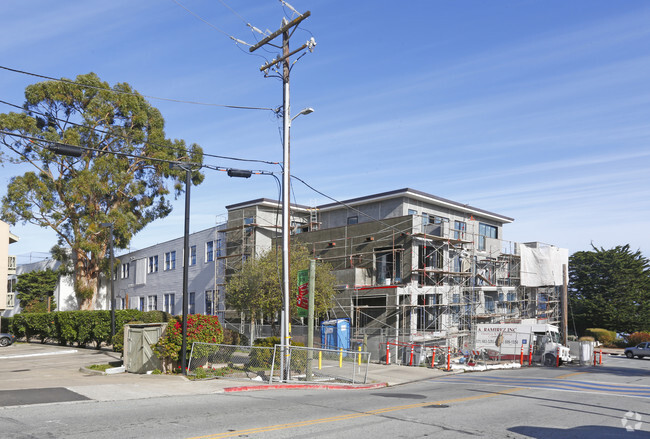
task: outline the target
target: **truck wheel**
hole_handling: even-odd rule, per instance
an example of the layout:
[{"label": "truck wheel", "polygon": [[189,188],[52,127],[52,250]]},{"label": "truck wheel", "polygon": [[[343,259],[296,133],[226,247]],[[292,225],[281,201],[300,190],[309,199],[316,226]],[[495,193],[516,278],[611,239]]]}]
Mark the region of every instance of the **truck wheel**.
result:
[{"label": "truck wheel", "polygon": [[550,367],[555,366],[556,362],[555,356],[551,354],[546,354],[545,358],[544,359],[544,365],[548,367]]},{"label": "truck wheel", "polygon": [[626,351],[628,352],[625,352],[626,357],[631,359],[632,358],[634,357],[633,353],[630,351]]}]

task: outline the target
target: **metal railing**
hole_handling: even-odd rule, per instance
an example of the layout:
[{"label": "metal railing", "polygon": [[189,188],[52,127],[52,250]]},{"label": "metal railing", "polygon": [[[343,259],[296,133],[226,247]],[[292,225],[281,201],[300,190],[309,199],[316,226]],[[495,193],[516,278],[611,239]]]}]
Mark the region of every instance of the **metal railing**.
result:
[{"label": "metal railing", "polygon": [[[188,375],[200,379],[223,378],[254,381],[268,383],[280,381],[280,363],[281,347],[238,346],[195,342],[192,346],[188,364]],[[285,362],[286,372],[284,382],[333,383],[366,383],[370,358],[369,352],[311,348],[295,346],[288,346],[286,353],[287,358]]]},{"label": "metal railing", "polygon": [[199,379],[224,378],[264,382],[269,383],[273,373],[279,374],[278,370],[273,370],[279,368],[279,357],[275,358],[275,351],[273,347],[241,346],[193,342],[188,364],[188,375]]},{"label": "metal railing", "polygon": [[[367,382],[368,366],[370,359],[370,353],[366,352],[340,349],[330,349],[310,348],[290,345],[287,349],[287,359],[284,364],[287,370],[285,382],[334,383],[350,383],[355,384]],[[275,345],[275,357],[278,358],[281,352],[280,345]]]}]

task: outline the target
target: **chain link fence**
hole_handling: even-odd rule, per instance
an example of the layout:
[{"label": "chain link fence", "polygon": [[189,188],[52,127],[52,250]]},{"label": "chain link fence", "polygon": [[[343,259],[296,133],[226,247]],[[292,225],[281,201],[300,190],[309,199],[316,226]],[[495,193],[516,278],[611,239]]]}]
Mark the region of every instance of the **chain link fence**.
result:
[{"label": "chain link fence", "polygon": [[188,375],[198,379],[225,378],[266,382],[271,382],[272,374],[276,373],[279,380],[279,355],[276,359],[274,347],[240,346],[194,342],[193,343],[188,365]]},{"label": "chain link fence", "polygon": [[[257,381],[267,383],[281,381],[280,371],[281,345],[275,345],[275,347],[239,346],[194,342],[188,364],[188,375],[199,379],[222,378]],[[285,382],[332,383],[366,383],[370,358],[370,352],[310,348],[295,346],[287,346],[285,361]]]},{"label": "chain link fence", "polygon": [[[287,372],[285,382],[335,383],[351,383],[355,384],[367,382],[368,366],[371,357],[369,352],[313,348],[290,346],[287,349],[285,365]],[[276,359],[281,355],[281,346],[275,345]]]}]

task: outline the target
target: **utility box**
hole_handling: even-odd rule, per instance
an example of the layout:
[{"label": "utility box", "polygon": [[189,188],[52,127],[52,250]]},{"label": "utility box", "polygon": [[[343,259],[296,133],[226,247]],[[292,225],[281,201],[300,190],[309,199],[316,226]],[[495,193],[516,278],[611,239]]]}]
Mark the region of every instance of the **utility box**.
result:
[{"label": "utility box", "polygon": [[321,344],[324,349],[339,349],[350,350],[350,323],[348,319],[337,319],[333,320],[329,320],[321,323]]},{"label": "utility box", "polygon": [[127,372],[142,374],[156,369],[163,370],[162,361],[155,355],[151,346],[159,341],[168,323],[152,323],[150,324],[139,324],[125,325],[124,330],[124,340],[123,363]]}]

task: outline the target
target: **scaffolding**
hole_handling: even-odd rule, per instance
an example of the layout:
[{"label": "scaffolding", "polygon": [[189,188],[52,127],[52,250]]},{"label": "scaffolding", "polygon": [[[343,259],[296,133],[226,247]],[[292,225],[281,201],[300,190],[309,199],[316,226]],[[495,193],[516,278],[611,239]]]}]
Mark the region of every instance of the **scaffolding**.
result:
[{"label": "scaffolding", "polygon": [[[451,222],[442,218],[419,215],[400,216],[362,223],[350,222],[345,226],[323,229],[319,209],[311,207],[292,214],[292,238],[306,245],[316,260],[330,264],[336,277],[340,292],[327,318],[350,318],[353,339],[363,341],[376,358],[381,358],[384,351],[378,345],[390,342],[441,346],[457,349],[472,349],[477,323],[515,322],[519,319],[534,318],[557,324],[560,319],[560,287],[553,285],[534,287],[522,285],[520,244],[483,234],[477,220],[470,216]],[[230,211],[226,227],[220,231],[225,235],[226,248],[223,256],[226,276],[239,270],[248,257],[256,257],[260,250],[270,248],[279,234],[278,208],[257,204]]]}]

